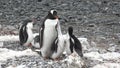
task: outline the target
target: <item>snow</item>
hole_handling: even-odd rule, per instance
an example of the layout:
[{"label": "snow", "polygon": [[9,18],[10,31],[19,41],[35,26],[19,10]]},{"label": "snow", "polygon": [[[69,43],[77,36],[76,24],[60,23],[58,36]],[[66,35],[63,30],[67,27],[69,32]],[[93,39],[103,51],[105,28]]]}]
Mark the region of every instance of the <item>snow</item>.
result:
[{"label": "snow", "polygon": [[6,60],[11,58],[23,56],[28,55],[39,55],[37,53],[32,51],[31,49],[27,49],[23,51],[15,51],[5,48],[0,48],[0,61],[6,61]]},{"label": "snow", "polygon": [[85,53],[84,56],[87,57],[88,57],[94,60],[97,60],[101,61],[106,60],[110,60],[119,59],[120,57],[120,53],[116,52],[109,52],[102,54],[101,54],[97,52],[88,52],[90,53]]},{"label": "snow", "polygon": [[[93,68],[120,68],[120,63],[116,63],[118,62],[120,62],[120,53],[118,52],[108,52],[100,54],[97,50],[92,50],[94,49],[90,47],[89,43],[87,38],[78,38],[80,41],[82,45],[84,51],[85,50],[89,51],[88,53],[84,53],[84,57],[89,58],[94,61],[95,60],[102,62],[101,64],[96,64],[98,65],[93,66]],[[0,48],[0,62],[3,61],[7,61],[7,59],[13,59],[15,57],[27,56],[25,55],[29,56],[34,55],[36,56],[40,56],[35,52],[34,53],[31,49],[27,49],[22,51],[16,51],[5,48]],[[81,58],[77,56],[72,54],[72,55],[69,56],[65,59],[61,61],[63,62],[67,61],[69,65],[73,64],[77,64],[78,66],[79,68],[80,66],[79,62],[80,63],[82,64],[80,65],[86,65],[83,63],[85,62],[80,60],[82,60]],[[16,35],[6,35],[4,36],[0,36],[0,47],[4,46],[3,45],[3,41],[19,41],[19,37],[18,35],[14,36]],[[28,68],[24,65],[20,65],[18,66],[9,66],[6,68]],[[109,63],[104,61],[105,60],[112,60],[117,62],[115,63],[114,61],[114,63],[110,62]],[[35,33],[34,36],[34,37],[38,35],[39,35],[39,33]],[[48,62],[48,64],[53,64],[53,62]],[[36,45],[39,45],[37,42]],[[41,50],[37,50],[35,51],[39,51]],[[88,50],[93,49],[90,51]],[[64,54],[66,54],[65,51]]]},{"label": "snow", "polygon": [[0,41],[19,41],[19,36],[11,35],[7,35],[3,36],[0,36]]},{"label": "snow", "polygon": [[[3,35],[5,36],[0,36],[0,41],[19,41],[19,36],[17,35]],[[34,37],[40,34],[38,33],[34,33]]]},{"label": "snow", "polygon": [[102,63],[104,64],[99,64],[94,66],[93,68],[120,68],[120,63]]},{"label": "snow", "polygon": [[3,42],[0,42],[0,47],[3,47]]},{"label": "snow", "polygon": [[82,45],[83,49],[83,50],[87,50],[90,46],[87,38],[78,38]]},{"label": "snow", "polygon": [[75,52],[74,52],[70,55],[68,55],[66,59],[62,60],[62,62],[67,62],[68,64],[68,66],[74,65],[79,68],[83,68],[81,67],[86,65],[83,59],[84,58],[82,58]]},{"label": "snow", "polygon": [[102,58],[108,60],[116,59],[120,58],[120,53],[114,52],[107,52],[109,53],[101,54],[101,56]]},{"label": "snow", "polygon": [[85,53],[84,56],[87,57],[91,58],[93,60],[103,61],[103,60],[98,52],[88,52],[90,53]]},{"label": "snow", "polygon": [[9,66],[6,68],[29,68],[24,65],[20,65],[18,66]]}]

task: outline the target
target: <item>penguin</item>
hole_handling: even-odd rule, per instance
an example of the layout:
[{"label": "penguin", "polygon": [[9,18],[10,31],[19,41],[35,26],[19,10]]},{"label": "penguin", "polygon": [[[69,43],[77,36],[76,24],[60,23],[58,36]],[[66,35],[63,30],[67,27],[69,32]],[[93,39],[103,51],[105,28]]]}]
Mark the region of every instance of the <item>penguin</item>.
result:
[{"label": "penguin", "polygon": [[45,58],[46,60],[49,56],[50,58],[51,53],[52,55],[51,47],[54,41],[58,36],[58,34],[57,30],[58,26],[57,27],[58,23],[59,19],[58,21],[57,11],[53,10],[50,10],[48,13],[48,14],[45,18],[43,22],[41,27],[40,28],[40,33],[39,31],[40,37],[40,44],[41,56]]},{"label": "penguin", "polygon": [[37,49],[41,48],[40,47],[39,43],[40,39],[39,33],[34,33],[34,38],[32,42],[31,41],[32,45],[32,48]]},{"label": "penguin", "polygon": [[83,57],[82,48],[82,46],[80,42],[77,37],[73,34],[73,27],[70,26],[68,29],[68,33],[66,35],[66,40],[65,38],[66,45],[65,43],[66,49],[66,51],[67,55],[71,55],[74,51],[81,57]]},{"label": "penguin", "polygon": [[53,43],[51,50],[53,51],[53,52],[50,58],[52,58],[54,60],[59,60],[61,55],[63,54],[65,47],[65,40],[61,31],[60,23],[58,23],[58,36]]},{"label": "penguin", "polygon": [[34,37],[33,34],[32,30],[33,26],[33,24],[32,20],[27,20],[23,21],[23,23],[19,30],[19,37],[20,45],[27,46],[32,46],[31,42],[32,42]]}]

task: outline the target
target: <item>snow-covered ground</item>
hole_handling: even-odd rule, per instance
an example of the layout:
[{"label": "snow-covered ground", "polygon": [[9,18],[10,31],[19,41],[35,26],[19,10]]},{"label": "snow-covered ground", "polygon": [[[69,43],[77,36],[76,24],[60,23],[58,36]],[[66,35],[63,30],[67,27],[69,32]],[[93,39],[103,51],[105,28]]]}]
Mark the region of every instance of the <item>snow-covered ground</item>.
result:
[{"label": "snow-covered ground", "polygon": [[23,51],[16,51],[5,48],[0,48],[0,61],[7,61],[5,60],[10,59],[16,57],[24,56],[29,55],[27,56],[32,55],[37,55],[35,56],[39,55],[37,53],[32,51],[31,49],[27,49]]},{"label": "snow-covered ground", "polygon": [[[41,59],[39,55],[37,55],[39,54],[35,52],[28,48],[24,50],[20,51],[18,49],[18,51],[2,47],[4,46],[8,46],[6,45],[4,45],[3,41],[8,41],[6,42],[13,41],[17,41],[19,40],[18,36],[12,36],[8,35],[6,36],[0,36],[0,65],[1,65],[0,68],[2,68],[3,65],[1,64],[7,63],[9,63],[8,65],[8,66],[5,67],[10,68],[28,68],[30,67],[26,64],[21,64],[23,63],[20,61],[16,61],[17,62],[21,62],[21,63],[15,65],[11,64],[8,61],[9,59],[13,60],[12,62],[13,64],[15,59],[16,60],[16,57],[18,57],[21,61],[22,60],[23,62],[22,58],[19,58],[20,57],[22,57],[23,56],[25,58],[24,56],[28,57],[34,56],[34,58],[38,57],[36,58],[38,59],[34,59],[35,62],[38,62],[39,63],[41,67],[39,68],[43,68],[43,66],[41,66],[42,64],[48,66],[46,67],[50,68],[49,65],[53,67],[54,68],[57,66],[54,66],[58,64],[56,63],[61,64],[63,65],[58,65],[59,67],[61,66],[62,68],[62,66],[66,68],[73,68],[71,67],[77,68],[82,67],[80,66],[86,64],[84,65],[88,66],[86,65],[91,66],[87,68],[120,68],[120,53],[118,52],[112,52],[100,53],[97,51],[91,51],[92,48],[90,48],[90,45],[87,39],[88,38],[79,38],[79,40],[81,41],[83,48],[83,52],[84,50],[88,50],[88,51],[83,53],[84,55],[84,59],[79,57],[78,55],[72,56],[71,55],[66,58],[61,59],[63,60],[58,61],[46,60],[48,61],[40,60]],[[32,63],[33,61],[31,58],[27,58],[26,61],[25,59],[24,62],[28,63],[26,62]],[[32,62],[30,62],[27,59],[28,59],[32,61]],[[37,35],[39,34],[35,34],[35,36]],[[89,64],[90,62],[91,64],[91,65]],[[37,60],[39,59],[40,61]],[[73,66],[75,65],[76,67]]]},{"label": "snow-covered ground", "polygon": [[[19,41],[19,36],[17,35],[3,35],[5,36],[0,36],[0,41]],[[39,33],[34,33],[34,37],[37,35],[39,35]]]}]

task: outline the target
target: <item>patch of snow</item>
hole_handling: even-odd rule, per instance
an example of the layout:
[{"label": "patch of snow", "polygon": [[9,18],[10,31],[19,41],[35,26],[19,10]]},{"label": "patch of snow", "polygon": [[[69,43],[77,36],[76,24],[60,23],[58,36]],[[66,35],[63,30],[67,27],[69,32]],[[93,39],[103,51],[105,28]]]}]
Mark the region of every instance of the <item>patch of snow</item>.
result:
[{"label": "patch of snow", "polygon": [[116,52],[109,52],[102,54],[101,54],[97,52],[88,52],[90,53],[85,53],[84,56],[87,57],[92,58],[90,59],[96,60],[103,61],[103,59],[108,60],[119,59],[120,57],[120,53]]},{"label": "patch of snow", "polygon": [[[17,35],[3,35],[5,36],[0,36],[0,41],[19,41],[19,36]],[[40,34],[38,33],[34,33],[34,37]]]},{"label": "patch of snow", "polygon": [[5,61],[10,58],[18,57],[28,55],[39,55],[37,53],[32,51],[31,49],[27,49],[23,51],[15,51],[5,48],[0,48],[0,61]]},{"label": "patch of snow", "polygon": [[0,47],[3,47],[3,42],[0,42]]},{"label": "patch of snow", "polygon": [[85,53],[84,56],[87,57],[91,58],[93,60],[103,61],[103,59],[102,59],[100,54],[97,52],[88,52],[90,53]]},{"label": "patch of snow", "polygon": [[3,36],[0,36],[0,41],[19,41],[19,37],[15,35],[7,35]]},{"label": "patch of snow", "polygon": [[89,48],[90,46],[87,38],[78,38],[82,45],[83,49],[84,50],[90,49]]},{"label": "patch of snow", "polygon": [[74,51],[71,55],[67,56],[67,58],[61,61],[63,62],[67,62],[68,64],[68,66],[73,66],[71,65],[75,66],[74,65],[79,68],[83,68],[81,67],[86,65],[83,59],[75,52]]},{"label": "patch of snow", "polygon": [[94,66],[93,68],[120,68],[120,63],[102,63],[104,64],[99,64]]},{"label": "patch of snow", "polygon": [[109,53],[101,54],[101,57],[104,59],[110,60],[112,59],[116,59],[120,58],[120,53],[116,52],[107,52]]},{"label": "patch of snow", "polygon": [[20,65],[18,66],[9,66],[6,68],[29,68],[24,65]]}]

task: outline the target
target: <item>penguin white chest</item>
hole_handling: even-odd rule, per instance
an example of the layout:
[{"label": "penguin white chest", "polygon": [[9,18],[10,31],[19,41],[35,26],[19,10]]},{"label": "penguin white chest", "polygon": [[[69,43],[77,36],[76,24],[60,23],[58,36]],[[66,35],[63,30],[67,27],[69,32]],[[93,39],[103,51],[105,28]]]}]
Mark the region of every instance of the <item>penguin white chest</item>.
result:
[{"label": "penguin white chest", "polygon": [[66,33],[65,42],[66,42],[65,47],[66,47],[65,50],[68,56],[69,55],[72,53],[70,49],[70,36],[67,34]]},{"label": "penguin white chest", "polygon": [[46,54],[50,54],[51,50],[50,51],[52,44],[56,38],[57,36],[57,31],[56,27],[58,20],[59,19],[53,20],[47,19],[44,24],[45,24],[43,38],[43,47],[41,49],[44,53],[44,54],[48,53]]},{"label": "penguin white chest", "polygon": [[51,39],[55,37],[56,39],[57,33],[56,27],[58,20],[49,20],[49,19],[45,21],[45,22],[44,35],[45,39]]},{"label": "penguin white chest", "polygon": [[28,37],[28,38],[25,44],[24,45],[26,46],[30,44],[33,40],[34,36],[33,38],[33,33],[31,29],[27,29]]}]

